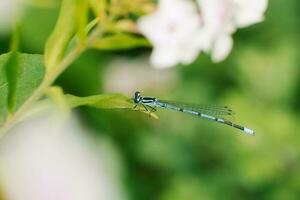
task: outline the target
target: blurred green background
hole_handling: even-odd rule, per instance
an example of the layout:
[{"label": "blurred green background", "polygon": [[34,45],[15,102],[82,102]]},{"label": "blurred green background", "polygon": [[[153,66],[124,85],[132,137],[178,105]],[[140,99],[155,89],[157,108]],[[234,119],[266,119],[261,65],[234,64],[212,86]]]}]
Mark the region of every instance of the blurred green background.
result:
[{"label": "blurred green background", "polygon": [[[191,66],[178,66],[164,71],[150,70],[147,62],[150,49],[142,49],[120,52],[103,52],[91,50],[82,55],[57,81],[57,85],[63,86],[65,92],[82,96],[119,91],[129,95],[136,90],[140,90],[143,94],[167,99],[206,104],[228,105],[236,112],[235,121],[254,129],[257,133],[255,137],[249,137],[234,129],[170,111],[158,111],[159,121],[154,120],[140,113],[120,111],[107,111],[88,108],[82,108],[78,110],[85,125],[95,133],[92,137],[106,136],[111,140],[120,156],[123,172],[122,181],[129,199],[138,200],[157,199],[161,200],[236,199],[300,199],[300,193],[300,75],[299,39],[300,27],[300,2],[296,0],[270,0],[265,22],[238,31],[234,36],[234,47],[228,59],[220,64],[213,64],[207,55],[202,54]],[[30,7],[23,17],[21,23],[21,52],[42,54],[45,42],[52,30],[58,13],[58,7]],[[114,91],[110,91],[111,83],[135,79],[140,80],[143,75],[143,85],[136,82],[128,85],[124,82],[124,90],[118,86]],[[10,35],[0,35],[0,53],[8,52]],[[138,72],[129,66],[137,60],[141,68]],[[110,67],[116,75],[111,75]],[[119,67],[124,71],[118,72]]]}]

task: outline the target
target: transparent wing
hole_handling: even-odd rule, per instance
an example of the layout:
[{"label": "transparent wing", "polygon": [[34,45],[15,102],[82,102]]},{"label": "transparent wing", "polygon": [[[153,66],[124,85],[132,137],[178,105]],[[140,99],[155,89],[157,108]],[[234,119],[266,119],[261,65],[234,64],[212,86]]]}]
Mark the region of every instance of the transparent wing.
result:
[{"label": "transparent wing", "polygon": [[234,113],[231,109],[226,106],[205,105],[201,105],[186,103],[174,101],[162,100],[157,100],[162,103],[166,103],[183,109],[185,110],[189,110],[202,113],[203,114],[205,114],[215,116],[219,116],[223,118],[228,118],[228,117],[232,120],[234,120]]}]

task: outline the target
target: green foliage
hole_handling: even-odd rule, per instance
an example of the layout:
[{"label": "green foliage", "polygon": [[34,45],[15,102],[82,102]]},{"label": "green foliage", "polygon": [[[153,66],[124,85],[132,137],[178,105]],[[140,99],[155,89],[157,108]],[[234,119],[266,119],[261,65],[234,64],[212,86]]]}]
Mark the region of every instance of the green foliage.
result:
[{"label": "green foliage", "polygon": [[[35,90],[40,84],[43,79],[44,75],[44,67],[43,56],[39,55],[32,54],[16,53],[8,53],[0,55],[0,125],[2,124],[9,111],[14,112],[32,95]],[[12,71],[8,69],[13,69]],[[6,71],[7,68],[8,73]]]},{"label": "green foliage", "polygon": [[[12,53],[11,54],[3,70],[5,73],[2,78],[3,83],[1,87],[2,91],[7,90],[2,96],[4,102],[1,108],[1,124],[3,122],[9,109],[11,116],[8,125],[5,124],[5,130],[21,117],[26,114],[27,109],[44,96],[53,83],[63,71],[85,51],[91,48],[95,48],[103,50],[121,50],[144,46],[149,46],[149,43],[143,38],[123,33],[116,25],[118,20],[119,16],[113,14],[114,7],[117,6],[116,2],[99,1],[87,0],[63,0],[61,3],[60,12],[53,31],[50,35],[45,46],[45,54],[44,58],[46,69],[46,73],[38,73],[38,77],[31,77],[30,80],[38,82],[35,84],[28,84],[19,77],[23,70],[22,66],[27,64],[22,59],[18,53]],[[21,110],[22,112],[15,117],[15,112],[24,102],[25,108]],[[13,50],[17,52],[18,37],[14,37]],[[96,19],[89,19],[89,13],[91,7],[95,14]],[[133,4],[129,1],[124,3],[128,8]],[[40,83],[41,87],[34,94],[33,92]],[[106,10],[110,10],[110,16],[106,17]],[[29,63],[32,69],[37,63]],[[30,76],[26,74],[22,74],[26,80]],[[101,103],[96,103],[94,107],[101,105]],[[45,74],[43,82],[40,81]],[[43,66],[41,61],[38,66]],[[115,106],[112,101],[112,106]]]},{"label": "green foliage", "polygon": [[76,5],[76,15],[77,33],[79,41],[79,43],[83,45],[85,43],[86,35],[86,28],[88,19],[88,11],[89,7],[88,0],[77,0]]},{"label": "green foliage", "polygon": [[125,96],[121,94],[114,94],[110,95],[108,94],[104,94],[102,95],[98,95],[86,97],[79,97],[72,95],[66,95],[65,97],[70,107],[76,107],[84,105],[93,107],[97,108],[108,109],[116,109],[133,108],[132,100],[129,99]]},{"label": "green foliage", "polygon": [[99,18],[100,22],[101,25],[106,19],[107,4],[107,0],[89,0],[90,5],[95,15]]},{"label": "green foliage", "polygon": [[113,9],[114,3],[110,4],[111,8],[104,0],[98,3],[92,0],[91,1],[85,0],[63,0],[62,3],[60,13],[54,30],[47,42],[45,49],[45,61],[47,69],[57,66],[61,62],[72,39],[76,31],[79,39],[79,45],[76,46],[85,48],[85,43],[89,27],[87,26],[88,22],[89,5],[93,9],[96,14],[96,16],[99,20],[101,32],[98,29],[98,32],[90,38],[89,47],[105,50],[120,50],[129,49],[137,47],[141,47],[150,46],[149,42],[146,39],[132,35],[121,33],[103,37],[102,35],[105,35],[106,25],[109,24],[113,27],[109,32],[118,31],[116,26],[113,25],[118,22],[113,19],[118,16],[110,16],[110,19],[106,18],[106,9]]},{"label": "green foliage", "polygon": [[5,55],[0,56],[0,124],[2,123],[7,113],[8,103],[8,84],[6,76],[6,67],[5,67],[7,62],[9,58],[9,55],[7,54]]},{"label": "green foliage", "polygon": [[[45,49],[45,62],[47,69],[55,67],[62,59],[68,46],[68,45],[74,34],[76,29],[76,25],[74,21],[74,19],[76,11],[76,5],[73,0],[63,0],[62,3],[59,17],[58,18],[55,28],[48,40]],[[84,23],[84,20],[81,19],[81,23]],[[82,32],[82,30],[79,31]]]},{"label": "green foliage", "polygon": [[150,45],[150,43],[144,38],[128,34],[122,33],[121,34],[117,34],[97,39],[92,45],[92,47],[97,49],[104,50],[122,50],[134,48],[139,47],[149,47]]},{"label": "green foliage", "polygon": [[6,75],[8,84],[8,99],[7,103],[9,112],[13,112],[14,107],[16,102],[16,92],[18,79],[19,65],[19,60],[17,50],[18,52],[19,44],[19,26],[16,22],[13,32],[12,40],[11,45],[11,51],[12,51],[5,66]]},{"label": "green foliage", "polygon": [[14,51],[11,53],[10,54],[8,60],[4,67],[6,72],[7,84],[8,86],[7,105],[9,112],[13,112],[14,107],[16,102],[16,92],[18,80],[19,62],[18,53]]}]

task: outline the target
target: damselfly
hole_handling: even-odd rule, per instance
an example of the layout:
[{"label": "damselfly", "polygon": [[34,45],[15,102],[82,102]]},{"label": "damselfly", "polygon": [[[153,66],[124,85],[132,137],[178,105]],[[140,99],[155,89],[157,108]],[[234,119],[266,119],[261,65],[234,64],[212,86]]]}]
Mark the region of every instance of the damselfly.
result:
[{"label": "damselfly", "polygon": [[183,103],[168,101],[160,100],[156,98],[152,97],[142,97],[140,93],[141,92],[135,92],[133,100],[134,100],[135,108],[140,104],[144,107],[145,110],[151,112],[155,112],[156,108],[160,108],[169,109],[198,116],[205,119],[216,122],[224,124],[238,129],[243,131],[245,133],[251,135],[255,135],[255,133],[252,129],[236,124],[229,120],[224,118],[225,117],[216,117],[219,116],[228,116],[233,114],[233,111],[231,110],[227,107],[211,106],[199,105],[195,105]]}]

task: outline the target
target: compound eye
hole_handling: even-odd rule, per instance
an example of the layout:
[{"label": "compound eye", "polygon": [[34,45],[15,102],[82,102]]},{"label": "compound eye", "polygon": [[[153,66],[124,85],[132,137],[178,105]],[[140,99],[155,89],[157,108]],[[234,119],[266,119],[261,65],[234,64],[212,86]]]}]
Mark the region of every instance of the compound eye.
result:
[{"label": "compound eye", "polygon": [[140,92],[136,91],[138,92],[135,92],[134,98],[134,102],[137,103],[139,103],[141,98],[140,97]]},{"label": "compound eye", "polygon": [[135,96],[140,96],[140,92],[138,91],[136,91],[135,94]]}]

